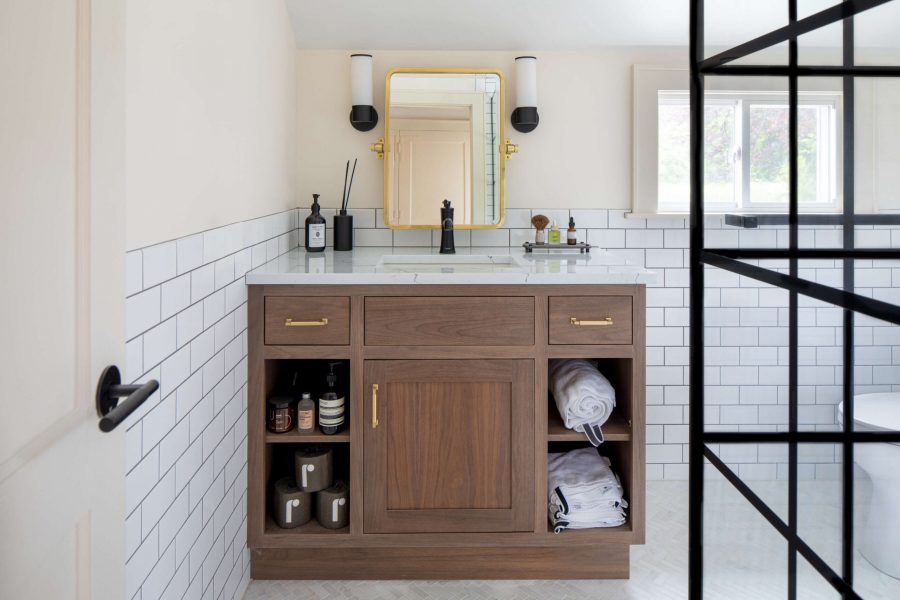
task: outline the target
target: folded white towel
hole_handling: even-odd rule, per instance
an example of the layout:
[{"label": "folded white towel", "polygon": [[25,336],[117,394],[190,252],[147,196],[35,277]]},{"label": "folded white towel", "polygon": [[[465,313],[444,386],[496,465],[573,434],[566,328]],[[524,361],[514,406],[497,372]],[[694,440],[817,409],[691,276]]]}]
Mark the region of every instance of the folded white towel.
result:
[{"label": "folded white towel", "polygon": [[548,459],[549,514],[556,533],[568,528],[614,527],[625,523],[627,503],[623,497],[623,489],[618,478],[610,467],[609,459],[599,455],[595,448],[584,448],[565,453],[550,453]]},{"label": "folded white towel", "polygon": [[549,368],[549,386],[560,414],[566,427],[586,434],[590,442],[598,447],[603,440],[600,429],[610,416],[616,404],[614,388],[591,361],[583,359],[552,359]]}]

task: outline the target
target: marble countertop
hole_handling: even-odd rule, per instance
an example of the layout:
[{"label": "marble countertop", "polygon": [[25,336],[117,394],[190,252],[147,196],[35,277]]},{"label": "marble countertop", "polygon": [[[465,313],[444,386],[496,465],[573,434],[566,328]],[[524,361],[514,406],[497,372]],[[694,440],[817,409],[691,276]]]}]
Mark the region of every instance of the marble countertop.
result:
[{"label": "marble countertop", "polygon": [[656,273],[628,263],[623,257],[599,249],[583,254],[566,250],[525,252],[522,247],[460,248],[455,255],[440,255],[437,248],[363,247],[347,252],[336,252],[329,248],[322,253],[308,253],[303,249],[295,249],[252,270],[245,276],[248,285],[267,284],[579,284],[646,284],[656,282]]}]

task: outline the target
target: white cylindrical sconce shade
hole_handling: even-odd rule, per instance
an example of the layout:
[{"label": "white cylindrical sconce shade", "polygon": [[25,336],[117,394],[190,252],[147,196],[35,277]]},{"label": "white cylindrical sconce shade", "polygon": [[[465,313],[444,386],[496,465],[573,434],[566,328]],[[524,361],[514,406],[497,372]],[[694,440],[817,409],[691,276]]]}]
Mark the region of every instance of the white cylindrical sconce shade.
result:
[{"label": "white cylindrical sconce shade", "polygon": [[373,60],[370,54],[351,54],[351,106],[350,121],[352,126],[359,131],[370,131],[378,124],[378,115],[373,103]]},{"label": "white cylindrical sconce shade", "polygon": [[519,107],[537,107],[537,59],[532,56],[522,56],[516,58],[517,81],[516,90],[517,91],[516,104]]},{"label": "white cylindrical sconce shade", "polygon": [[539,118],[537,107],[537,59],[533,56],[521,56],[516,58],[516,107],[511,116],[511,124],[518,131],[524,133],[531,132],[538,126]]},{"label": "white cylindrical sconce shade", "polygon": [[351,57],[351,91],[352,105],[357,106],[363,105],[368,106],[373,106],[373,60],[371,55],[365,54],[353,54]]}]

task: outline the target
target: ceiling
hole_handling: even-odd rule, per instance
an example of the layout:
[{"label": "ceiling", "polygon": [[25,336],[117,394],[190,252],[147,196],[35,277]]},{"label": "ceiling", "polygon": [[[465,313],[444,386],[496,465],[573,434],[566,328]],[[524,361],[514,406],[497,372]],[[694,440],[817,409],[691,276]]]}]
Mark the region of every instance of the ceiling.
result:
[{"label": "ceiling", "polygon": [[[479,50],[518,51],[587,50],[611,46],[685,46],[688,42],[688,0],[286,0],[292,19],[298,48],[307,49],[430,50]],[[788,0],[706,0],[707,43],[711,46],[730,46],[786,24]],[[900,48],[900,0],[856,16],[857,47]],[[835,47],[840,45],[841,29],[836,25],[801,37],[801,47]],[[835,4],[838,0],[797,0],[801,18]]]}]

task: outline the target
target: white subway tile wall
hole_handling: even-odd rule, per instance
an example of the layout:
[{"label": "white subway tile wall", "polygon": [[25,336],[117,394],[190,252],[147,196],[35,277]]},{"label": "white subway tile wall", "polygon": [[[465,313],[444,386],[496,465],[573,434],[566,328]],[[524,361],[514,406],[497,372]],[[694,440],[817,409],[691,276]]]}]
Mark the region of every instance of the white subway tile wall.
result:
[{"label": "white subway tile wall", "polygon": [[[125,378],[130,381],[160,380],[160,390],[126,421],[127,474],[126,478],[127,598],[143,600],[194,598],[231,600],[242,596],[249,580],[249,556],[246,546],[246,468],[247,440],[246,287],[243,282],[246,271],[299,245],[298,209],[223,227],[127,253],[127,297],[126,304],[127,333]],[[374,210],[367,224],[374,226]]]},{"label": "white subway tile wall", "polygon": [[[161,390],[127,421],[127,578],[129,598],[240,598],[249,576],[246,543],[246,301],[245,272],[303,243],[304,208],[220,228],[127,253],[127,380],[160,379]],[[530,217],[541,212],[564,225],[574,216],[579,240],[622,255],[659,273],[647,292],[647,478],[685,479],[687,475],[688,409],[688,238],[685,218],[626,218],[624,210],[508,210],[502,229],[456,231],[456,247],[498,247],[533,240]],[[706,270],[706,422],[709,430],[775,431],[787,427],[787,293],[715,268]],[[824,430],[838,428],[836,405],[842,396],[842,312],[834,307],[800,297],[799,420],[805,429]],[[900,390],[900,328],[859,315],[855,327],[856,393]],[[439,245],[440,231],[392,231],[384,227],[382,209],[353,209],[355,246]],[[722,457],[746,479],[786,478],[787,453],[783,446],[719,447]],[[724,226],[721,217],[706,218],[707,246],[787,246],[786,228],[742,230]],[[859,293],[895,302],[900,298],[900,263],[857,261],[856,278]],[[836,478],[841,454],[833,445],[806,445],[800,448],[801,478]],[[831,285],[842,284],[841,261],[816,260],[802,265],[801,276]],[[833,226],[803,230],[802,244],[823,247],[836,243]],[[857,240],[882,240],[900,246],[900,229],[870,227],[857,234]],[[329,245],[333,211],[324,210]]]}]

